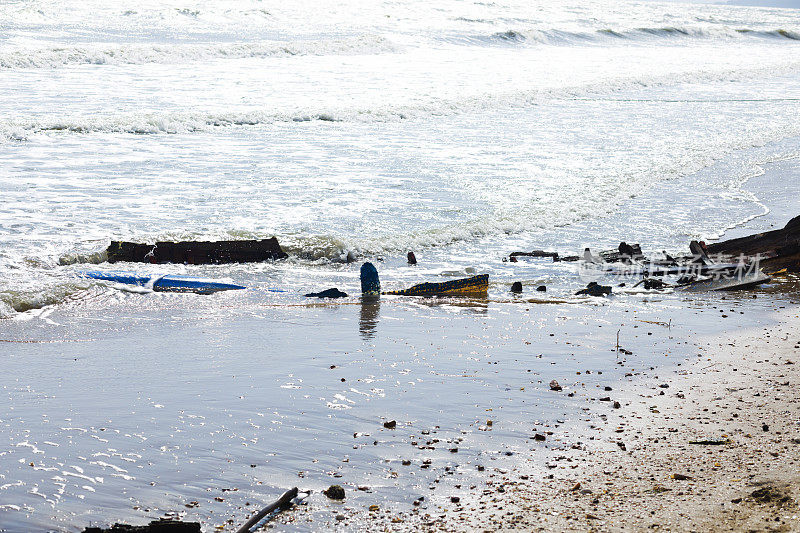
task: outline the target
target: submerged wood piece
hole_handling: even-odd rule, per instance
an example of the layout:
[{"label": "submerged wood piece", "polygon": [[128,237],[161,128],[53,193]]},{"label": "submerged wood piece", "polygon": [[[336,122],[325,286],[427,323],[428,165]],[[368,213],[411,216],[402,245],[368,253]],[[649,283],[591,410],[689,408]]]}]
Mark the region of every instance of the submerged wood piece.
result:
[{"label": "submerged wood piece", "polygon": [[195,278],[177,275],[144,275],[133,272],[117,271],[108,272],[102,271],[88,271],[79,273],[82,277],[147,288],[157,292],[176,292],[183,293],[190,292],[200,294],[210,294],[221,291],[245,289],[247,287],[210,279]]},{"label": "submerged wood piece", "polygon": [[129,262],[203,264],[238,263],[261,262],[271,260],[283,259],[289,256],[281,248],[277,238],[273,237],[269,239],[255,240],[157,242],[155,245],[113,240],[107,250],[108,262],[113,263],[122,261]]},{"label": "submerged wood piece", "polygon": [[678,286],[677,290],[692,292],[719,291],[731,291],[747,289],[770,282],[772,278],[759,271],[757,272],[736,274],[731,276],[712,277],[707,279],[702,279]]},{"label": "submerged wood piece", "polygon": [[559,256],[558,252],[554,252],[539,250],[535,250],[530,252],[513,252],[508,256],[513,263],[515,258],[520,257],[545,258],[550,258],[557,259]]},{"label": "submerged wood piece", "polygon": [[404,290],[383,292],[386,295],[419,296],[452,295],[485,295],[488,290],[488,274],[483,274],[468,278],[464,278],[440,283],[424,283],[416,285]]},{"label": "submerged wood piece", "polygon": [[626,242],[621,242],[617,250],[612,250],[600,252],[600,257],[606,262],[628,262],[645,260],[639,244],[628,245]]},{"label": "submerged wood piece", "polygon": [[789,221],[784,228],[720,242],[708,245],[707,250],[710,255],[720,254],[731,257],[744,255],[750,257],[761,256],[760,266],[768,272],[773,272],[785,268],[791,272],[800,272],[800,215]]}]

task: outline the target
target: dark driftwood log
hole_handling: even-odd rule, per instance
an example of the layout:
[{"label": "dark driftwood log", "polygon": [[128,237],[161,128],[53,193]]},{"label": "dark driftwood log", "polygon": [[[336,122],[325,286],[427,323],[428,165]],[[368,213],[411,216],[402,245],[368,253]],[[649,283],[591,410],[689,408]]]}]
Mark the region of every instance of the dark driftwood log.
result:
[{"label": "dark driftwood log", "polygon": [[800,215],[789,221],[783,229],[775,230],[707,245],[709,255],[721,254],[730,258],[735,258],[742,255],[749,257],[761,256],[761,265],[766,272],[773,272],[785,268],[790,271],[800,272]]},{"label": "dark driftwood log", "polygon": [[120,241],[112,241],[107,250],[108,261],[112,263],[123,261],[129,262],[202,264],[237,263],[260,262],[271,260],[283,259],[289,256],[281,248],[277,238],[259,240],[213,241],[158,242],[154,245]]},{"label": "dark driftwood log", "polygon": [[176,521],[160,520],[150,522],[150,524],[145,526],[135,526],[117,523],[108,528],[92,527],[88,527],[84,529],[84,533],[201,533],[200,523],[196,522],[184,522]]},{"label": "dark driftwood log", "polygon": [[559,261],[559,254],[556,252],[550,252],[539,250],[535,250],[531,252],[512,252],[509,256],[509,262],[518,262],[518,257],[548,258],[552,258],[554,262]]},{"label": "dark driftwood log", "polygon": [[260,521],[269,514],[278,510],[283,510],[291,506],[292,500],[298,496],[298,488],[294,487],[285,493],[275,502],[264,508],[251,518],[236,531],[236,533],[249,533],[252,527],[256,525]]}]

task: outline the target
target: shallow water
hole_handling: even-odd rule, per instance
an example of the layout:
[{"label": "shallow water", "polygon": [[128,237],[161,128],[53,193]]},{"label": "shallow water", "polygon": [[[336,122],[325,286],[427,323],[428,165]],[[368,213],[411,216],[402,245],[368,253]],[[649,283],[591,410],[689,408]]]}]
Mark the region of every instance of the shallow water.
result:
[{"label": "shallow water", "polygon": [[[544,473],[551,452],[594,437],[589,429],[598,413],[583,413],[582,407],[595,408],[603,386],[664,372],[697,353],[695,337],[725,329],[759,325],[776,302],[761,290],[754,301],[751,295],[687,299],[677,295],[617,296],[608,302],[549,304],[485,301],[385,298],[380,302],[268,307],[261,302],[242,302],[237,296],[98,294],[105,308],[101,315],[81,301],[67,304],[45,316],[7,323],[4,334],[5,370],[0,385],[10,408],[0,420],[2,465],[3,525],[10,531],[46,526],[67,530],[119,520],[136,522],[174,513],[210,526],[245,520],[244,503],[264,503],[292,485],[314,490],[312,515],[320,528],[343,508],[328,503],[317,491],[338,482],[348,490],[347,508],[380,504],[383,509],[407,510],[415,497],[425,495],[431,508],[459,492],[452,485],[481,483],[475,466],[520,467],[534,475]],[[535,431],[556,430],[557,436],[543,447],[529,441]],[[558,394],[548,389],[553,378],[566,389]],[[616,353],[617,331],[620,344],[634,355]],[[397,420],[397,430],[383,429],[386,420]],[[433,449],[418,449],[434,437]]]}]

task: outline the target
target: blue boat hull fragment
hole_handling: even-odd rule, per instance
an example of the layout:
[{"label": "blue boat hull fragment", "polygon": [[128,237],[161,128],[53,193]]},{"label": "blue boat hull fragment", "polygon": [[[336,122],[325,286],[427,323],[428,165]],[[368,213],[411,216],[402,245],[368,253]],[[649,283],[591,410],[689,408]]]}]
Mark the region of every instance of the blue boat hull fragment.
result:
[{"label": "blue boat hull fragment", "polygon": [[87,278],[143,287],[158,292],[187,292],[201,294],[209,294],[222,291],[244,289],[247,287],[228,283],[219,282],[214,280],[175,275],[153,276],[121,271],[108,272],[98,271],[87,271],[79,274]]}]

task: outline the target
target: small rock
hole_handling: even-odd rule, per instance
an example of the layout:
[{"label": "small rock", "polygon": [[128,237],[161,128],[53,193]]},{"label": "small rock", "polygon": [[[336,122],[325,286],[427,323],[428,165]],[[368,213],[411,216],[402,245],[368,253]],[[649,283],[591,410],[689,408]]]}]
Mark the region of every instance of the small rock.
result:
[{"label": "small rock", "polygon": [[546,292],[547,290],[546,286],[542,285],[539,286],[535,289],[540,292]]},{"label": "small rock", "polygon": [[397,424],[398,423],[394,420],[389,421],[385,422],[384,421],[383,427],[389,429],[395,429]]},{"label": "small rock", "polygon": [[559,383],[555,380],[552,380],[549,385],[551,390],[556,391],[560,391],[563,389],[562,388]]},{"label": "small rock", "polygon": [[510,291],[514,293],[522,293],[523,288],[521,282],[517,281],[512,284]]},{"label": "small rock", "polygon": [[575,293],[577,295],[585,295],[601,297],[610,295],[613,289],[609,286],[604,286],[600,285],[596,282],[590,282],[585,289],[580,290]]},{"label": "small rock", "polygon": [[459,503],[460,501],[460,497],[456,496],[451,496],[450,499],[451,502],[454,503]]},{"label": "small rock", "polygon": [[534,440],[539,441],[545,441],[546,439],[547,438],[543,435],[538,433],[534,435]]},{"label": "small rock", "polygon": [[322,491],[324,495],[331,499],[338,500],[345,500],[345,490],[339,485],[331,485],[328,489]]},{"label": "small rock", "polygon": [[417,264],[417,260],[414,253],[415,252],[409,251],[407,255],[407,261],[409,265],[415,265]]},{"label": "small rock", "polygon": [[332,288],[320,292],[314,293],[310,293],[303,295],[306,297],[329,298],[341,298],[349,296],[337,288]]}]

